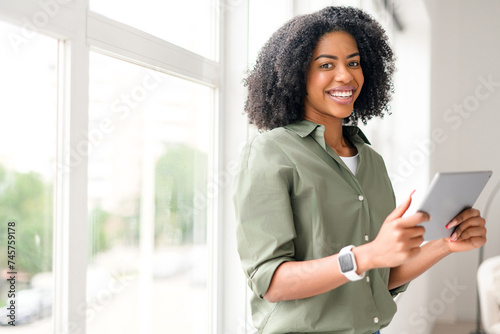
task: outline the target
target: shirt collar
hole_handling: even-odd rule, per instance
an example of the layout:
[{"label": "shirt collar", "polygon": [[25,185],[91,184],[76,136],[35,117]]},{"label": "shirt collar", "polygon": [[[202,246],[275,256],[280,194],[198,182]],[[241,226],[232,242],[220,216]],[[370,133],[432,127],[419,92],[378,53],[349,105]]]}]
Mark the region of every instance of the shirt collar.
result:
[{"label": "shirt collar", "polygon": [[322,125],[317,124],[307,120],[303,120],[298,122],[286,125],[285,128],[295,133],[299,136],[303,138],[311,134],[316,128],[320,126],[322,127]]},{"label": "shirt collar", "polygon": [[[318,134],[322,137],[324,142],[324,126],[307,120],[303,120],[298,122],[290,124],[285,126],[285,128],[295,133],[303,138],[307,136],[312,134],[314,138],[316,131],[320,130]],[[358,127],[354,126],[343,126],[343,131],[344,135],[352,141],[355,146],[361,145],[365,143],[370,145],[369,141],[365,135]]]}]

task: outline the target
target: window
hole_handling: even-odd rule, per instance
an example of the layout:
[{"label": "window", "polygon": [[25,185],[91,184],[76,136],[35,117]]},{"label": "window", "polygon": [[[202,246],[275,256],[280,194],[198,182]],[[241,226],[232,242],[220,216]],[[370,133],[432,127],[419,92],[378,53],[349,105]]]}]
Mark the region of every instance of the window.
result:
[{"label": "window", "polygon": [[94,142],[89,159],[89,183],[88,187],[90,250],[87,287],[87,332],[96,334],[113,332],[138,333],[142,330],[147,333],[208,333],[209,307],[209,260],[207,249],[207,197],[208,161],[211,147],[212,135],[214,89],[207,86],[167,75],[96,53],[90,53],[90,88],[89,139]]},{"label": "window", "polygon": [[217,0],[162,1],[146,0],[147,1],[91,0],[90,5],[91,10],[104,15],[110,18],[134,27],[172,43],[216,61],[218,57],[218,22],[214,19],[220,14]]},{"label": "window", "polygon": [[[0,325],[6,325],[2,333],[16,332],[13,326],[7,326],[15,312],[16,324],[22,324],[25,329],[24,333],[40,333],[41,329],[48,332],[52,327],[51,319],[53,287],[52,270],[53,218],[56,142],[58,41],[44,36],[40,36],[19,47],[8,38],[2,39],[0,70],[0,89],[3,93],[0,103],[0,209]],[[0,36],[12,36],[20,27],[0,22]]]},{"label": "window", "polygon": [[[2,98],[0,164],[0,238],[8,238],[8,221],[16,221],[19,269],[16,291],[24,307],[36,303],[37,310],[18,308],[15,323],[28,333],[163,333],[167,331],[187,333],[217,333],[221,327],[216,277],[219,251],[217,245],[217,194],[208,194],[208,186],[218,160],[218,111],[222,74],[218,61],[220,13],[217,1],[189,1],[174,5],[140,2],[140,9],[131,2],[91,1],[91,11],[87,11],[88,0],[52,1],[23,0],[0,3],[0,30],[3,44],[0,85],[7,94]],[[0,322],[9,301],[6,296],[7,248],[0,240]],[[135,15],[145,9],[150,15]],[[187,14],[179,16],[180,5]],[[4,20],[15,22],[16,26],[7,25]]]}]

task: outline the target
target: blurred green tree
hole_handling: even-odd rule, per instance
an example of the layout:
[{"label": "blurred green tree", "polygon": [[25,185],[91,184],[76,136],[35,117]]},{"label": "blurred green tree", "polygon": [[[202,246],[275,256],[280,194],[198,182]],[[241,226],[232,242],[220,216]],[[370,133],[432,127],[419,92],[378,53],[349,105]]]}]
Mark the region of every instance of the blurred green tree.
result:
[{"label": "blurred green tree", "polygon": [[[165,153],[157,160],[155,175],[155,240],[157,245],[192,243],[194,223],[195,219],[204,219],[205,215],[198,215],[204,218],[196,218],[197,214],[194,204],[195,195],[197,191],[202,193],[206,192],[207,170],[207,154],[184,144],[170,144],[165,146]],[[204,220],[200,225],[206,225]]]},{"label": "blurred green tree", "polygon": [[[45,182],[40,174],[34,172],[22,173],[15,171],[10,171],[1,166],[0,167],[0,254],[6,254],[7,244],[8,222],[12,221],[16,223],[15,230],[16,252],[15,263],[17,272],[25,272],[31,275],[38,272],[52,270],[53,201],[53,186]],[[5,268],[8,260],[5,256],[0,256],[0,267]]]},{"label": "blurred green tree", "polygon": [[104,210],[99,206],[92,209],[89,213],[89,253],[89,260],[92,260],[97,253],[107,250],[109,247],[109,243],[106,232],[105,227],[110,215],[107,211]]}]

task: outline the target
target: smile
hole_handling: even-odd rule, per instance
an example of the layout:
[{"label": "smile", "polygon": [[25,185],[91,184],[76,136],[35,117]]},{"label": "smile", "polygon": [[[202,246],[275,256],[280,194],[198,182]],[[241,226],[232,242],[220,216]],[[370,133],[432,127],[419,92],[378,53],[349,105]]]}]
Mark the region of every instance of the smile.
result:
[{"label": "smile", "polygon": [[335,103],[343,105],[347,105],[353,103],[354,101],[354,94],[357,88],[351,85],[347,85],[349,86],[340,86],[330,89],[325,92]]},{"label": "smile", "polygon": [[353,90],[349,90],[345,91],[334,91],[326,92],[333,97],[343,99],[349,99],[353,94]]}]

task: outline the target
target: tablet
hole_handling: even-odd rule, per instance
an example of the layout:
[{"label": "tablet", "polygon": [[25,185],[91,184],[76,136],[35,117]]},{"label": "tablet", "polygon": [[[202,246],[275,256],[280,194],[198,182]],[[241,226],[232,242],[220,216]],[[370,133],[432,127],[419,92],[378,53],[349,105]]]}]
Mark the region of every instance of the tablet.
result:
[{"label": "tablet", "polygon": [[457,172],[437,173],[431,183],[424,199],[418,210],[428,213],[431,217],[430,221],[421,224],[425,229],[424,240],[427,241],[450,237],[454,229],[446,229],[447,224],[462,211],[473,206],[492,174],[492,171],[471,171],[469,172]]}]

